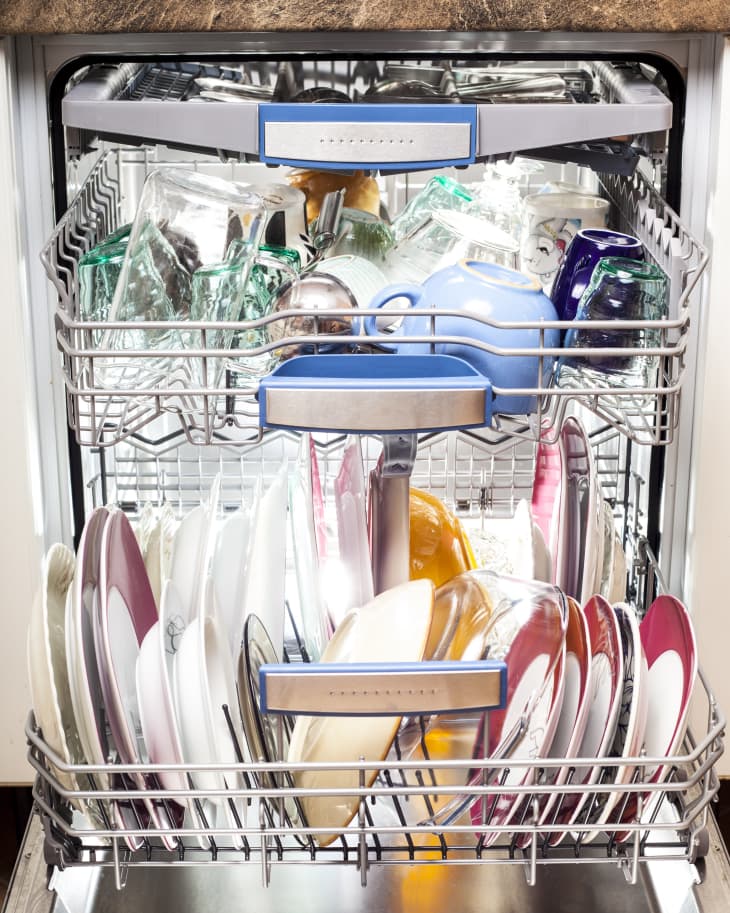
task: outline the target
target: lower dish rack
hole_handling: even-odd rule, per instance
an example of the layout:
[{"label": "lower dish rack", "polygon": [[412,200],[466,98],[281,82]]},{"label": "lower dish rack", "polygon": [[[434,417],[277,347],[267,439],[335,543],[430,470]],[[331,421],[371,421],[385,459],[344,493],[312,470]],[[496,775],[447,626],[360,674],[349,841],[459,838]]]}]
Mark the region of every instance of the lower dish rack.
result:
[{"label": "lower dish rack", "polygon": [[[725,720],[701,670],[694,691],[695,710],[707,716],[700,737],[686,733],[682,753],[671,757],[525,758],[442,760],[428,756],[425,718],[419,720],[407,751],[401,744],[402,726],[386,761],[349,763],[244,762],[234,765],[68,765],[47,745],[31,714],[26,727],[30,762],[37,774],[32,796],[44,826],[46,862],[61,869],[77,865],[113,867],[117,888],[123,887],[129,867],[170,865],[259,864],[264,886],[277,866],[290,864],[350,866],[358,872],[363,887],[373,866],[502,864],[523,865],[529,885],[535,883],[539,867],[548,864],[617,864],[632,884],[637,882],[640,863],[699,859],[709,851],[707,824],[710,804],[720,788],[713,767],[723,751]],[[308,801],[337,798],[351,803],[356,812],[349,826],[307,827],[301,809]],[[638,576],[637,598],[642,604],[663,586],[653,555],[643,540],[637,547],[644,563]],[[348,785],[307,787],[295,783],[297,776],[327,771],[346,777]],[[568,825],[557,823],[563,802],[589,793],[582,818]],[[617,801],[612,824],[588,824],[595,804],[610,793]],[[241,784],[235,788],[195,788],[192,778],[203,770]],[[602,774],[594,784],[571,784],[572,774],[583,765],[600,766]],[[268,717],[280,747],[288,720],[274,699],[269,707],[278,713]],[[502,824],[493,817],[501,797],[517,804],[518,812]],[[168,773],[186,777],[188,789],[160,789],[160,777]],[[151,832],[144,809],[151,801],[168,824]],[[545,783],[546,773],[570,764],[568,781],[558,786]],[[510,770],[532,769],[535,782],[509,782]],[[130,812],[120,826],[110,811],[116,801]],[[212,808],[227,807],[226,822],[208,820]],[[660,766],[670,769],[665,780],[652,783],[652,773]],[[227,713],[237,758],[244,756]],[[552,799],[554,812],[538,821],[541,809]],[[193,817],[181,819],[180,802],[194,809]],[[624,786],[613,782],[621,771],[627,772]],[[455,782],[469,771],[469,786]],[[300,664],[285,665],[296,678]],[[485,675],[500,674],[497,668],[487,668]]]},{"label": "lower dish rack", "polygon": [[[637,819],[611,828],[587,824],[570,827],[534,821],[537,807],[557,790],[549,786],[509,786],[510,794],[525,798],[522,815],[507,827],[493,824],[408,824],[405,812],[418,799],[426,805],[453,796],[457,788],[435,787],[431,777],[474,767],[477,762],[383,762],[377,785],[347,788],[358,800],[357,821],[332,846],[316,846],[313,829],[280,820],[284,801],[307,798],[307,792],[289,786],[273,788],[258,784],[259,777],[290,778],[300,769],[282,764],[243,764],[227,770],[239,772],[250,784],[244,789],[222,795],[193,789],[172,793],[157,789],[118,788],[107,790],[94,789],[96,775],[142,774],[155,778],[164,768],[115,765],[94,768],[65,766],[43,741],[31,720],[27,726],[31,762],[38,774],[33,797],[44,822],[46,862],[61,868],[73,865],[114,866],[119,888],[129,866],[214,863],[259,863],[265,885],[277,863],[344,864],[358,869],[364,886],[369,866],[401,864],[525,864],[529,883],[534,884],[537,867],[544,864],[619,863],[632,883],[636,883],[639,862],[701,858],[707,851],[706,816],[718,785],[711,768],[722,752],[723,719],[717,712],[705,681],[701,681],[713,706],[707,733],[697,742],[688,742],[687,754],[673,758],[587,759],[583,763],[600,763],[606,772],[627,764],[644,770],[669,762],[673,775],[661,785],[645,782],[640,774],[621,790],[620,810],[637,796]],[[235,830],[209,825],[173,827],[152,836],[139,818],[137,827],[113,828],[103,806],[116,799],[133,805],[145,799],[168,805],[172,798],[200,803],[211,798],[231,803],[240,798],[248,809]],[[96,829],[70,816],[68,802],[97,803],[103,824]],[[51,764],[67,775],[89,779],[88,788],[65,790],[51,770]],[[475,803],[504,793],[502,785],[470,787],[468,798]],[[644,797],[659,792],[662,796],[649,823],[640,819]],[[575,793],[589,792],[595,797],[616,791],[616,785],[571,786]],[[362,762],[345,768],[355,778],[363,778],[373,762]],[[486,771],[506,777],[510,763],[489,761]],[[527,762],[544,770],[566,762],[538,759]],[[160,837],[174,838],[175,850],[164,849]],[[124,843],[136,838],[140,848],[132,853]],[[599,840],[587,844],[585,837],[600,830]],[[557,848],[550,845],[550,838],[565,837]],[[383,809],[390,808],[390,821],[383,825]],[[186,775],[202,769],[184,768]]]}]

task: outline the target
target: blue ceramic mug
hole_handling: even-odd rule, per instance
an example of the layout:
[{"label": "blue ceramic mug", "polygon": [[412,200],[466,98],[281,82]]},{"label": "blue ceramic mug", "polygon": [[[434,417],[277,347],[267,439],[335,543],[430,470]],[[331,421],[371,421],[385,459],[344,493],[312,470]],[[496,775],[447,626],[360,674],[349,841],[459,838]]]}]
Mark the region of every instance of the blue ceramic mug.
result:
[{"label": "blue ceramic mug", "polygon": [[561,320],[573,320],[576,316],[580,300],[591,279],[592,274],[599,260],[610,257],[620,257],[636,260],[644,260],[644,249],[640,241],[635,237],[606,229],[590,228],[578,231],[569,246],[555,279],[550,296]]},{"label": "blue ceramic mug", "polygon": [[[509,351],[559,347],[559,329],[539,327],[541,323],[558,319],[555,308],[536,281],[519,272],[493,263],[464,260],[434,273],[421,284],[397,284],[386,287],[371,301],[370,308],[380,308],[398,298],[405,298],[415,313],[404,317],[393,333],[378,334],[377,315],[369,315],[363,322],[365,334],[376,337],[383,347],[404,354],[425,354],[431,351],[461,357],[491,381],[493,387],[517,391],[548,386],[555,358]],[[528,414],[536,410],[536,396],[525,392],[506,393],[498,392],[493,405],[495,411],[510,414]],[[430,344],[427,336],[460,337],[452,341]],[[434,308],[449,310],[449,314],[428,314]]]}]

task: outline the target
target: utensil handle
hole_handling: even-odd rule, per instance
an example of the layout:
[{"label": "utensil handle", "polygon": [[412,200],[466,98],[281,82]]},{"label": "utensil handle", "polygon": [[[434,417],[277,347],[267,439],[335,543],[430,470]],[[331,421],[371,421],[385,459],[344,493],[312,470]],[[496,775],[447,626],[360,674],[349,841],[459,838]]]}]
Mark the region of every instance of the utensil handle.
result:
[{"label": "utensil handle", "polygon": [[502,709],[506,704],[507,668],[503,661],[486,660],[470,662],[363,663],[315,663],[264,665],[260,668],[260,704],[262,713],[295,715],[348,716],[398,716]]}]

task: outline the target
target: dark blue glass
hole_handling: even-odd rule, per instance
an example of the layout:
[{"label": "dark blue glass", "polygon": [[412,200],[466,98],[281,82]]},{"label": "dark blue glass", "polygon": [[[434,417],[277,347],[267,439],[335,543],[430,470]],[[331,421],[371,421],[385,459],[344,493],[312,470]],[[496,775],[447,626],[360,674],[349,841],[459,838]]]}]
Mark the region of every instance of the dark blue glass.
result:
[{"label": "dark blue glass", "polygon": [[[558,361],[558,385],[565,387],[585,386],[650,387],[656,384],[659,357],[654,354],[643,354],[642,351],[661,346],[661,332],[657,327],[643,326],[630,328],[620,325],[615,329],[597,329],[591,325],[593,321],[659,321],[667,316],[667,276],[653,264],[623,258],[608,258],[600,260],[580,303],[575,323],[566,335],[565,348],[572,350]],[[591,356],[590,349],[636,349],[636,355],[617,355]]]},{"label": "dark blue glass", "polygon": [[590,228],[577,231],[569,246],[555,279],[550,296],[560,320],[575,320],[579,302],[590,281],[594,268],[600,259],[611,257],[621,257],[637,260],[644,260],[644,250],[640,241],[634,237],[605,229]]}]

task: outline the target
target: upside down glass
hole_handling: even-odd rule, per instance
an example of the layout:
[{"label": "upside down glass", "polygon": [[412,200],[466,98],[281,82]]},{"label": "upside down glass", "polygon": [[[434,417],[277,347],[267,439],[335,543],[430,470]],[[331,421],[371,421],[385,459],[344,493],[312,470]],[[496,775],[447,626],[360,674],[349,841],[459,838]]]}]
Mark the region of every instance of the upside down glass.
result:
[{"label": "upside down glass", "polygon": [[436,175],[430,179],[420,192],[409,201],[392,222],[392,229],[396,242],[402,240],[433,214],[440,211],[466,212],[473,204],[473,196],[469,190],[461,184],[446,175]]},{"label": "upside down glass", "polygon": [[[128,351],[161,351],[203,346],[202,331],[181,331],[179,327],[146,328],[143,324],[150,321],[235,320],[241,315],[246,286],[265,221],[264,203],[258,195],[234,183],[184,170],[167,168],[152,172],[145,182],[108,319],[130,323],[129,329],[110,330],[104,341],[105,348]],[[191,374],[191,366],[182,359],[154,356],[123,361],[118,358],[111,360],[105,379],[126,387],[165,384],[172,374]],[[230,344],[230,333],[215,330],[205,338],[206,348],[223,348]],[[188,379],[205,385],[213,381],[209,367],[202,358]]]},{"label": "upside down glass", "polygon": [[[580,301],[574,327],[568,331],[564,345],[573,351],[559,359],[557,383],[562,387],[598,387],[624,389],[653,387],[657,385],[660,356],[656,354],[642,354],[643,350],[661,347],[662,329],[655,327],[604,329],[591,329],[590,321],[658,321],[666,318],[668,311],[668,287],[666,275],[657,267],[649,263],[619,257],[600,260]],[[637,349],[636,354],[590,356],[590,350],[598,348]]]},{"label": "upside down glass", "polygon": [[384,265],[384,270],[390,282],[409,282],[420,283],[441,268],[465,260],[495,263],[511,269],[516,269],[520,245],[508,234],[482,218],[462,212],[438,211],[429,216],[389,252]]}]

